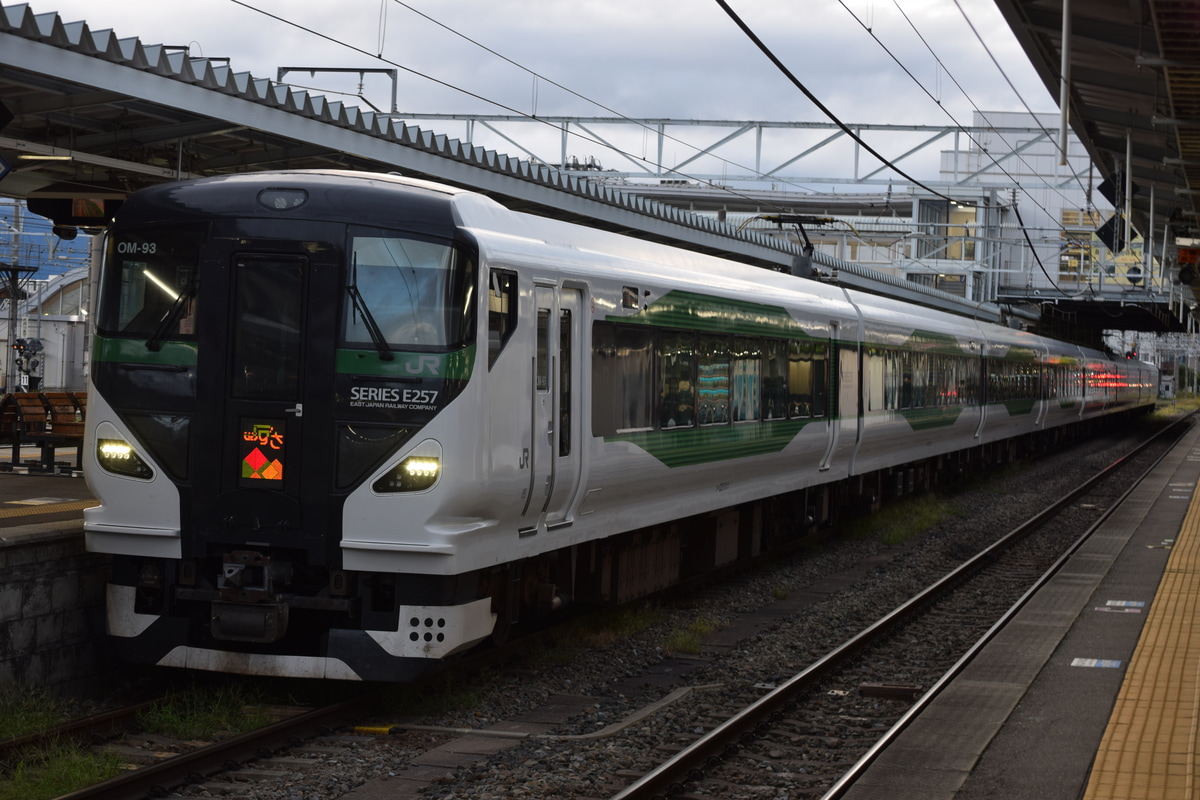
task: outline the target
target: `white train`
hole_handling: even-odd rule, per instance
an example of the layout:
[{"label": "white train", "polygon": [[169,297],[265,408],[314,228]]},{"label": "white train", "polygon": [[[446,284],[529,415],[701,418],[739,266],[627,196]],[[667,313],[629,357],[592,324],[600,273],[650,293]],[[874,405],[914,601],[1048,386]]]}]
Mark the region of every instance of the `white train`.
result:
[{"label": "white train", "polygon": [[84,512],[88,548],[114,555],[107,611],[112,640],[130,660],[206,670],[342,679],[401,680],[572,598],[619,602],[762,551],[829,519],[847,500],[868,504],[1071,425],[1152,405],[1158,376],[1152,367],[1040,337],[758,268],[512,211],[476,193],[394,176],[341,172],[280,172],[221,177],[157,186],[131,196],[112,225],[100,281],[85,448],[88,482],[102,505]]}]

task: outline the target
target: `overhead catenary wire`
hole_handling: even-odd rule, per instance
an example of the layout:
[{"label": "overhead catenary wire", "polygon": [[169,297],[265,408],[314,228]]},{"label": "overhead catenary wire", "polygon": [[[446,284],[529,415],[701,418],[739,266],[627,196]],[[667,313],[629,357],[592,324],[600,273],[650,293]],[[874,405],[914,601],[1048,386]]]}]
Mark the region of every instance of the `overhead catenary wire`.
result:
[{"label": "overhead catenary wire", "polygon": [[[540,121],[559,131],[564,130],[553,123],[511,107],[501,102],[412,68],[387,59],[382,53],[374,54],[354,45],[281,16],[255,7],[242,0],[232,0],[237,4],[287,25],[345,48],[384,62],[408,73],[491,105],[532,121]],[[529,74],[536,79],[556,87],[621,118],[640,124],[647,130],[661,135],[661,131],[649,129],[644,123],[633,120],[601,103],[585,96],[524,66],[502,54],[438,21],[400,0],[391,0],[397,4]],[[761,198],[751,198],[728,185],[714,184],[709,181],[657,163],[644,155],[640,157],[603,140],[575,131],[569,131],[570,135],[580,140],[599,145],[634,161],[640,161],[652,164],[665,172],[725,191],[731,196],[764,207],[785,210],[783,206],[774,202],[763,203]],[[903,171],[877,152],[834,115],[801,84],[800,89],[844,132],[857,142],[872,155],[901,176],[935,196],[952,202],[947,195],[928,186]],[[667,138],[700,153],[700,148],[668,135]],[[713,156],[724,162],[752,172],[757,171],[718,156]],[[380,24],[384,24],[386,5],[381,5]],[[784,69],[795,83],[800,83]],[[752,40],[758,38],[750,32]],[[784,180],[786,185],[796,185]],[[857,238],[858,232],[851,230]],[[379,48],[382,52],[382,39]]]},{"label": "overhead catenary wire", "polygon": [[[632,118],[598,100],[591,98],[524,65],[450,26],[415,8],[402,0],[391,0],[397,5],[401,6],[416,15],[511,65],[533,77],[535,81],[542,81],[608,113],[615,117],[642,128],[644,133],[661,134],[658,130],[638,120]],[[721,162],[761,176],[760,172],[749,167],[719,156],[713,156]],[[700,153],[702,149],[688,142],[661,132],[664,138]],[[662,169],[671,169],[652,161],[645,155],[645,147],[643,143],[643,154],[639,159],[653,164]],[[784,184],[800,189],[812,189],[810,187],[783,180]],[[611,149],[611,145],[603,142],[598,143]],[[629,155],[621,150],[621,155]]]},{"label": "overhead catenary wire", "polygon": [[[980,150],[995,167],[1036,203],[1036,199],[1023,187],[1017,177],[1011,174],[953,114],[904,64],[880,38],[873,27],[869,26],[847,6],[845,0],[839,0],[840,4],[855,20],[910,78]],[[988,126],[995,127],[987,116],[941,59],[901,6],[898,0],[893,0],[894,4],[901,15],[937,63],[939,67],[954,84],[962,95],[980,115]],[[1050,135],[1035,114],[1022,99],[1035,124],[1046,136]],[[1016,158],[1028,166],[1028,163],[1020,153],[1014,153]],[[1072,172],[1072,176],[1084,189],[1077,173]],[[996,133],[1007,144],[1002,134]],[[1049,211],[1039,204],[1044,211]],[[1060,191],[1059,196],[1065,197]],[[1009,81],[1010,88],[1013,84]]]},{"label": "overhead catenary wire", "polygon": [[[997,161],[991,154],[922,83],[881,40],[873,28],[864,23],[842,0],[838,0],[842,6],[897,64],[969,138],[1000,172],[1010,179],[1015,187],[1024,194],[1053,221],[1061,233],[1070,233],[1064,225],[1014,176]],[[942,61],[901,6],[898,0],[893,0],[894,5],[938,64],[984,121],[991,127],[991,121]],[[959,3],[955,0],[960,12],[975,35],[1037,126],[1049,138],[1050,133],[1030,108],[1002,67],[997,61]],[[1013,207],[1022,234],[1040,270],[1054,288],[1066,296],[1073,296],[1061,288],[1045,268],[1020,215],[1018,206],[1014,202]],[[1077,173],[1072,170],[1071,175],[1082,190],[1088,194]],[[1027,164],[1023,156],[1016,154],[1020,161]],[[1066,200],[1066,196],[1059,192],[1059,196]],[[1000,133],[996,134],[1008,144]]]},{"label": "overhead catenary wire", "polygon": [[[1053,220],[1054,216],[1021,182],[1018,178],[1010,173],[989,151],[903,63],[880,38],[873,28],[869,26],[846,5],[845,0],[839,0],[840,4],[888,55],[947,116],[977,147],[979,151],[1027,197],[1045,213],[1047,217]],[[991,122],[950,70],[946,66],[899,4],[898,0],[893,0],[897,9],[938,64],[975,110],[990,127]],[[1039,128],[1049,137],[1049,132],[1042,126],[1035,113],[1029,110],[1027,103],[1026,108]],[[1054,221],[1061,233],[1069,233],[1065,226],[1055,219]],[[1023,233],[1032,250],[1033,245],[1022,224]],[[1077,174],[1072,171],[1072,176],[1080,186],[1084,190]],[[1019,153],[1015,156],[1023,163],[1028,163]],[[1033,252],[1041,268],[1041,263],[1035,250]],[[1054,189],[1066,201],[1066,196],[1056,189]],[[1047,271],[1042,267],[1043,274]],[[1010,80],[1008,85],[1013,86]]]},{"label": "overhead catenary wire", "polygon": [[[551,122],[470,90],[404,65],[378,54],[372,53],[362,48],[279,15],[254,6],[244,0],[230,0],[235,4],[311,35],[358,53],[383,62],[415,76],[481,101],[518,116],[561,130]],[[569,135],[617,153],[631,160],[648,163],[668,173],[718,189],[745,202],[771,206],[784,211],[784,207],[773,203],[765,204],[727,185],[716,184],[622,149],[602,140],[571,130]],[[482,45],[478,45],[537,77],[541,76]],[[630,119],[598,103],[598,106],[625,119]],[[549,83],[566,91],[572,91],[553,81],[546,79]],[[698,151],[692,144],[673,139],[681,144]],[[572,93],[589,102],[596,102],[576,93]],[[739,169],[750,168],[734,163]],[[790,183],[797,188],[809,188]]]},{"label": "overhead catenary wire", "polygon": [[825,115],[856,143],[890,169],[913,184],[940,198],[951,201],[950,197],[930,187],[908,174],[884,156],[878,152],[843,122],[829,109],[807,88],[724,0],[716,0],[717,3],[743,32],[787,79],[797,88]]}]

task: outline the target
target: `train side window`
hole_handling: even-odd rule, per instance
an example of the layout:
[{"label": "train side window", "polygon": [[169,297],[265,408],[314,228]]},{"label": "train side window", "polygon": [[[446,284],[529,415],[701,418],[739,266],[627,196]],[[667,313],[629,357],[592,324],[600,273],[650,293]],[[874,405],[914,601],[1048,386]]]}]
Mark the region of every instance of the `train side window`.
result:
[{"label": "train side window", "polygon": [[694,426],[696,417],[696,399],[694,365],[695,356],[694,338],[690,333],[662,332],[659,343],[659,367],[660,371],[659,410],[660,428],[669,429]]},{"label": "train side window", "polygon": [[700,338],[698,391],[699,397],[699,422],[703,425],[729,424],[730,419],[730,376],[731,366],[729,342],[728,337],[707,335]]},{"label": "train side window", "polygon": [[735,422],[759,420],[761,404],[761,392],[762,350],[760,342],[752,339],[736,338],[733,345],[732,362],[732,398],[733,418]]},{"label": "train side window", "polygon": [[559,439],[559,457],[569,456],[571,452],[571,424],[572,394],[571,372],[572,368],[571,356],[573,351],[571,310],[561,308],[560,313],[559,340],[559,419],[558,435]]},{"label": "train side window", "polygon": [[498,356],[510,339],[516,327],[518,318],[517,287],[518,283],[516,273],[504,270],[492,270],[490,274],[488,300],[488,365],[489,369],[493,366]]},{"label": "train side window", "polygon": [[789,368],[788,385],[789,389],[788,410],[788,418],[805,418],[823,416],[826,408],[827,388],[828,346],[824,343],[793,341],[789,347]]},{"label": "train side window", "polygon": [[949,359],[939,355],[930,355],[931,379],[928,389],[928,401],[931,406],[945,406],[950,402],[947,381],[953,376],[948,364]]},{"label": "train side window", "polygon": [[652,330],[637,326],[597,322],[593,324],[592,341],[592,421],[593,435],[602,436],[653,429],[654,397],[654,334]]},{"label": "train side window", "polygon": [[933,359],[926,353],[913,353],[913,378],[914,386],[913,399],[914,407],[921,408],[930,405],[930,394],[936,382]]},{"label": "train side window", "polygon": [[971,357],[963,360],[962,384],[963,389],[960,395],[965,394],[964,403],[974,405],[980,403],[981,377],[980,367],[982,361],[976,357]]},{"label": "train side window", "polygon": [[875,348],[869,348],[866,352],[866,361],[864,373],[865,386],[864,391],[867,411],[878,411],[886,409],[886,394],[885,390],[887,365],[887,351]]},{"label": "train side window", "polygon": [[1008,381],[1005,372],[1005,365],[1001,362],[993,360],[989,360],[988,368],[989,372],[989,402],[1005,402],[1008,398],[1007,390],[1008,388]]},{"label": "train side window", "polygon": [[779,340],[766,340],[764,350],[764,372],[762,398],[763,402],[763,419],[768,420],[785,419],[788,393],[787,379],[788,373],[788,355],[786,343]]},{"label": "train side window", "polygon": [[953,391],[958,405],[969,405],[975,402],[978,378],[977,365],[977,359],[965,357],[958,357],[953,359],[955,366],[955,381],[953,385]]},{"label": "train side window", "polygon": [[899,388],[898,409],[911,409],[913,405],[914,394],[913,377],[913,363],[912,354],[907,351],[899,351],[898,356],[898,362],[900,379]]},{"label": "train side window", "polygon": [[939,404],[949,406],[960,405],[965,402],[963,395],[962,362],[960,358],[952,356],[940,356],[938,369],[939,385]]},{"label": "train side window", "polygon": [[549,378],[550,372],[549,357],[550,311],[544,308],[537,308],[535,376],[537,392],[549,392]]},{"label": "train side window", "polygon": [[813,343],[812,356],[812,415],[816,417],[822,417],[826,415],[828,406],[830,365],[829,356],[829,345],[824,342]]},{"label": "train side window", "polygon": [[884,365],[884,388],[883,409],[894,410],[899,407],[900,383],[900,358],[898,352],[886,349],[883,353]]}]

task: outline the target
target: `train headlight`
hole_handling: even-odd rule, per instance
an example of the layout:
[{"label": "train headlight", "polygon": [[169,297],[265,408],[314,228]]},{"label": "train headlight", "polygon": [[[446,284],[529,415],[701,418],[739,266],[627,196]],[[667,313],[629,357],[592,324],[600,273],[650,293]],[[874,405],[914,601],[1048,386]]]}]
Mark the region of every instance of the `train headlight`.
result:
[{"label": "train headlight", "polygon": [[426,456],[409,456],[386,473],[373,484],[374,491],[381,493],[390,493],[420,491],[432,487],[436,482],[441,470],[439,458]]},{"label": "train headlight", "polygon": [[107,471],[119,475],[143,479],[149,479],[155,474],[150,467],[127,442],[119,439],[97,439],[96,452],[97,460],[100,466]]}]

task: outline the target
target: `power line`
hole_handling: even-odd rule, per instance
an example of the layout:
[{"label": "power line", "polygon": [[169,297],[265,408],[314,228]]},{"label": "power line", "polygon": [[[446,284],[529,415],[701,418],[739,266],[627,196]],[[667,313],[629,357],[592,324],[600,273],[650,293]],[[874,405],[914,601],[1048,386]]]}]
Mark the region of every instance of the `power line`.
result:
[{"label": "power line", "polygon": [[[843,0],[838,0],[841,5],[912,80],[980,150],[1000,172],[1004,175],[1050,218],[1054,215],[1034,197],[974,136],[924,85],[903,63],[895,53],[881,40],[872,27],[867,26],[846,4]],[[992,125],[986,115],[972,99],[969,94],[941,60],[912,21],[900,6],[898,0],[894,0],[897,9],[941,68],[987,124]],[[1048,132],[1034,113],[1030,111],[1036,125],[1049,137]],[[1017,152],[1016,157],[1023,163],[1035,169]],[[1056,221],[1060,229],[1066,233],[1066,228]],[[1066,196],[1054,189],[1066,201]],[[1008,145],[1001,134],[996,134]],[[1072,176],[1078,181],[1078,176],[1072,172]]]},{"label": "power line", "polygon": [[[534,77],[570,94],[648,132],[658,134],[657,130],[610,107],[601,102],[591,98],[533,70],[417,9],[402,0],[391,0],[397,4],[437,26]],[[761,172],[723,157],[709,154],[721,162],[763,177]],[[681,145],[702,155],[704,150],[690,143],[662,132],[663,138]],[[811,187],[782,180],[780,182],[798,189],[813,189]],[[597,143],[624,155],[628,154],[603,142]],[[668,169],[665,165],[654,163],[661,169]],[[596,141],[582,137],[587,141]],[[535,118],[536,114],[529,117]]]},{"label": "power line", "polygon": [[783,63],[724,0],[715,0],[719,5],[743,32],[793,85],[797,88],[824,114],[857,143],[886,166],[915,185],[919,186],[934,195],[948,201],[953,201],[950,197],[935,190],[909,175],[873,148],[847,126],[810,91]]},{"label": "power line", "polygon": [[[997,169],[1012,181],[1013,185],[1030,199],[1062,233],[1070,233],[1060,221],[991,154],[922,83],[882,41],[872,28],[866,25],[842,0],[838,0],[842,6],[876,42],[951,120],[987,157]],[[899,0],[893,0],[897,9],[938,64],[985,122],[991,126],[991,122],[950,70],[946,66],[900,5]],[[1035,125],[1049,138],[1050,134],[1024,100],[986,45],[960,5],[955,0],[960,12],[1009,85],[1034,121]],[[1032,241],[1020,215],[1018,207],[1015,203],[1013,207],[1021,231],[1040,270],[1055,289],[1070,297],[1048,273]],[[1071,175],[1079,185],[1080,189],[1086,193],[1077,173],[1072,170]],[[1018,152],[1015,157],[1033,169]],[[997,133],[1001,140],[1012,149],[1001,133]],[[1064,201],[1069,199],[1059,191],[1054,189]]]},{"label": "power line", "polygon": [[[386,58],[381,54],[374,54],[354,45],[275,14],[253,6],[243,0],[231,0],[231,2],[307,33],[363,55],[379,60],[418,77],[423,78],[443,87],[448,88],[502,109],[520,117],[547,125],[558,130],[562,130],[535,115],[526,113],[500,102],[434,77]],[[716,184],[653,161],[643,156],[639,156],[592,137],[569,130],[570,135],[587,142],[613,151],[636,162],[644,162],[675,175],[716,188],[744,201],[762,205],[764,204],[727,186]],[[721,159],[744,170],[750,168]],[[679,143],[697,150],[693,145],[680,141]],[[771,205],[782,210],[782,206]],[[800,186],[796,188],[808,188]]]}]

